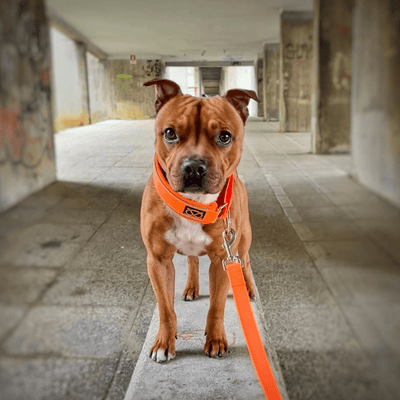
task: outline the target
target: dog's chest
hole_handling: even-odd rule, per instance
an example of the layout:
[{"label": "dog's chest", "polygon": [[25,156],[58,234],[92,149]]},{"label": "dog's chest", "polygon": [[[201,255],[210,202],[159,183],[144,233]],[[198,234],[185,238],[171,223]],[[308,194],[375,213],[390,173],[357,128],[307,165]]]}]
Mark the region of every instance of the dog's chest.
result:
[{"label": "dog's chest", "polygon": [[178,252],[184,255],[193,256],[198,256],[204,253],[207,245],[209,245],[213,240],[204,232],[201,224],[187,220],[175,214],[173,217],[174,222],[170,229],[166,232],[165,237],[168,242],[174,246],[175,246]]},{"label": "dog's chest", "polygon": [[[212,241],[211,237],[204,232],[202,224],[190,221],[174,213],[172,210],[168,209],[169,212],[173,219],[173,223],[170,229],[166,232],[165,237],[169,243],[176,247],[177,251],[181,254],[189,256],[198,256],[204,254],[206,250],[206,248]],[[204,194],[184,193],[183,196],[195,201],[205,204],[209,204],[217,200],[219,193],[213,194]]]}]

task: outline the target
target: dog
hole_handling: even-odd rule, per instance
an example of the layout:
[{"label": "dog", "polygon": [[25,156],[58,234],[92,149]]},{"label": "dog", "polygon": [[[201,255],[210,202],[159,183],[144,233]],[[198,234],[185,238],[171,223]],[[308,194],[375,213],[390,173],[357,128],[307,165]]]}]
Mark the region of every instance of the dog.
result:
[{"label": "dog", "polygon": [[[188,280],[182,296],[184,300],[195,300],[199,295],[199,256],[208,255],[211,262],[209,272],[210,304],[205,329],[206,340],[203,352],[210,357],[219,357],[227,353],[228,345],[223,325],[225,304],[230,287],[229,280],[221,262],[227,257],[223,245],[223,234],[228,211],[231,226],[236,231],[236,239],[232,247],[232,253],[238,255],[243,261],[243,272],[250,298],[254,298],[255,294],[250,265],[249,252],[252,237],[248,206],[248,199],[245,187],[238,177],[237,169],[242,153],[245,124],[249,114],[247,106],[250,100],[260,101],[253,90],[230,89],[224,96],[198,97],[182,94],[180,87],[175,82],[165,79],[155,79],[143,85],[156,87],[155,156],[152,174],[144,190],[141,208],[140,231],[147,253],[147,269],[159,308],[159,331],[150,352],[150,357],[158,363],[176,358],[177,319],[174,309],[175,279],[174,253],[188,256]],[[227,203],[220,204],[222,195],[230,197]],[[208,221],[201,220],[212,215]]]}]

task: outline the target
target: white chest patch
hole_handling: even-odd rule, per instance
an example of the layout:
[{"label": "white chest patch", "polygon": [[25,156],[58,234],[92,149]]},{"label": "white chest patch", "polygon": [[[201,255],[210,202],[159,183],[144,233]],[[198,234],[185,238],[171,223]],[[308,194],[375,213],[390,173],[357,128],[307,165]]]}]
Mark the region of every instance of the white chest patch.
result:
[{"label": "white chest patch", "polygon": [[[165,237],[168,242],[177,248],[180,253],[189,256],[198,256],[203,253],[204,253],[206,246],[210,244],[212,240],[203,230],[203,226],[202,224],[190,221],[178,215],[168,208],[174,221],[170,229],[166,232]],[[182,194],[187,198],[206,204],[210,204],[218,198],[219,193],[217,194],[209,195],[199,194]]]}]

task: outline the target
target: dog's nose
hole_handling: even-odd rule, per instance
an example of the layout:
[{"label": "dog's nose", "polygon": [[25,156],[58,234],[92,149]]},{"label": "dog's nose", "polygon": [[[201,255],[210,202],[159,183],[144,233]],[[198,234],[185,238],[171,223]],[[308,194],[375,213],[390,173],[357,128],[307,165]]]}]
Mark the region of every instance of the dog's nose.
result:
[{"label": "dog's nose", "polygon": [[181,168],[183,185],[183,189],[189,191],[204,191],[206,187],[206,179],[208,169],[206,161],[202,159],[198,158],[186,158],[183,162]]}]

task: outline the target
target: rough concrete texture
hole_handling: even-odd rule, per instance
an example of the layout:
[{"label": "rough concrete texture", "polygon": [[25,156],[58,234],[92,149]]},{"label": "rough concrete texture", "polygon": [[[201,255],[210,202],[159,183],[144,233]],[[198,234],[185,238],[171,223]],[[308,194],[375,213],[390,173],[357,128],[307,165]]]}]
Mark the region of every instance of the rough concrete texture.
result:
[{"label": "rough concrete texture", "polygon": [[310,129],[311,117],[311,80],[313,45],[313,14],[309,12],[294,12],[284,11],[281,15],[280,44],[280,64],[279,83],[280,81],[279,108],[280,132],[308,132]]},{"label": "rough concrete texture", "polygon": [[353,1],[345,0],[330,2],[315,0],[314,5],[314,24],[312,65],[313,69],[312,80],[312,117],[311,128],[314,153],[341,153],[350,151],[350,109],[351,87],[351,64]]},{"label": "rough concrete texture", "polygon": [[0,199],[0,212],[5,210],[32,193],[44,187],[55,180],[56,176],[54,156],[52,113],[51,107],[52,93],[50,86],[51,66],[51,58],[48,22],[44,10],[44,0],[33,0],[24,2],[0,2],[0,29],[1,33],[0,44]]},{"label": "rough concrete texture", "polygon": [[263,97],[264,119],[265,121],[279,120],[279,49],[280,45],[276,43],[274,44],[268,44],[264,45],[264,55],[263,62],[264,60],[263,79]]},{"label": "rough concrete texture", "polygon": [[[197,386],[195,377],[204,376],[205,398],[233,398],[219,392],[222,376],[231,391],[239,381],[238,393],[252,383],[248,392],[257,396],[257,385],[243,346],[233,345],[226,358],[215,360],[203,356],[201,343],[205,320],[198,317],[197,306],[204,312],[207,306],[206,287],[203,283],[201,301],[190,303],[176,301],[181,335],[176,359],[170,365],[148,364],[156,373],[143,375],[145,363],[135,367],[139,357],[147,362],[147,343],[141,355],[143,344],[155,334],[149,329],[156,305],[146,269],[146,253],[139,235],[139,212],[142,190],[151,170],[153,151],[153,120],[137,121],[106,121],[93,125],[63,131],[56,135],[58,182],[35,194],[0,216],[0,383],[2,399],[124,399],[133,373],[148,388],[156,389],[172,381],[167,393],[176,393],[175,398],[187,398],[188,388]],[[399,391],[400,280],[399,265],[400,215],[398,210],[348,177],[345,167],[350,158],[338,155],[323,156],[310,154],[310,133],[278,133],[278,124],[255,119],[248,121],[244,151],[239,172],[249,191],[253,241],[251,255],[253,273],[258,290],[258,313],[267,338],[266,347],[277,355],[289,399],[397,399]],[[224,321],[228,332],[241,333],[233,314]],[[180,259],[177,280],[184,282],[186,270]],[[244,360],[239,369],[235,367],[237,360]],[[192,332],[191,340],[181,332]]]},{"label": "rough concrete texture", "polygon": [[83,43],[78,43],[68,37],[53,26],[50,30],[52,61],[54,71],[51,78],[54,91],[53,111],[54,127],[56,131],[59,131],[76,126],[80,126],[89,124],[90,118],[90,110],[88,98],[87,70],[86,65],[86,49]]},{"label": "rough concrete texture", "polygon": [[89,101],[90,99],[90,115],[92,124],[106,120],[111,111],[111,95],[107,70],[106,63],[90,53],[91,52],[86,52],[87,65],[88,71]]},{"label": "rough concrete texture", "polygon": [[255,72],[257,79],[257,93],[260,100],[258,104],[258,111],[257,116],[260,117],[264,117],[264,58],[262,57],[263,58],[258,58],[256,62],[255,63]]},{"label": "rough concrete texture", "polygon": [[400,39],[398,29],[400,21],[399,4],[394,0],[386,0],[378,4],[373,1],[357,1],[354,10],[354,40],[352,54],[353,69],[351,115],[351,132],[353,173],[360,182],[374,192],[381,195],[396,205],[400,207],[400,112],[400,94],[398,89],[400,85]]},{"label": "rough concrete texture", "polygon": [[[158,364],[149,357],[150,349],[158,332],[159,318],[158,308],[155,312],[142,351],[124,400],[143,399],[161,399],[165,400],[181,398],[190,399],[251,399],[264,399],[264,395],[252,365],[241,329],[232,295],[228,296],[225,312],[224,325],[229,347],[228,354],[218,359],[205,357],[204,352],[205,337],[204,332],[209,303],[208,278],[209,259],[205,257],[200,258],[200,296],[196,301],[183,301],[181,296],[187,280],[187,262],[185,257],[175,256],[174,263],[176,271],[175,298],[175,311],[177,315],[178,325],[176,359],[164,364]],[[281,373],[274,349],[270,345],[270,340],[265,331],[261,330],[273,370],[283,398],[287,399]],[[255,302],[252,302],[253,309],[258,325],[262,328]],[[150,376],[157,377],[155,381],[147,379]],[[182,379],[182,371],[185,371],[185,379]]]},{"label": "rough concrete texture", "polygon": [[107,62],[107,66],[111,91],[111,113],[109,118],[122,119],[141,119],[155,116],[154,106],[155,96],[155,92],[153,88],[143,87],[143,83],[153,79],[162,77],[161,60],[155,60],[139,61],[135,64],[130,64],[129,60],[113,60]]}]

